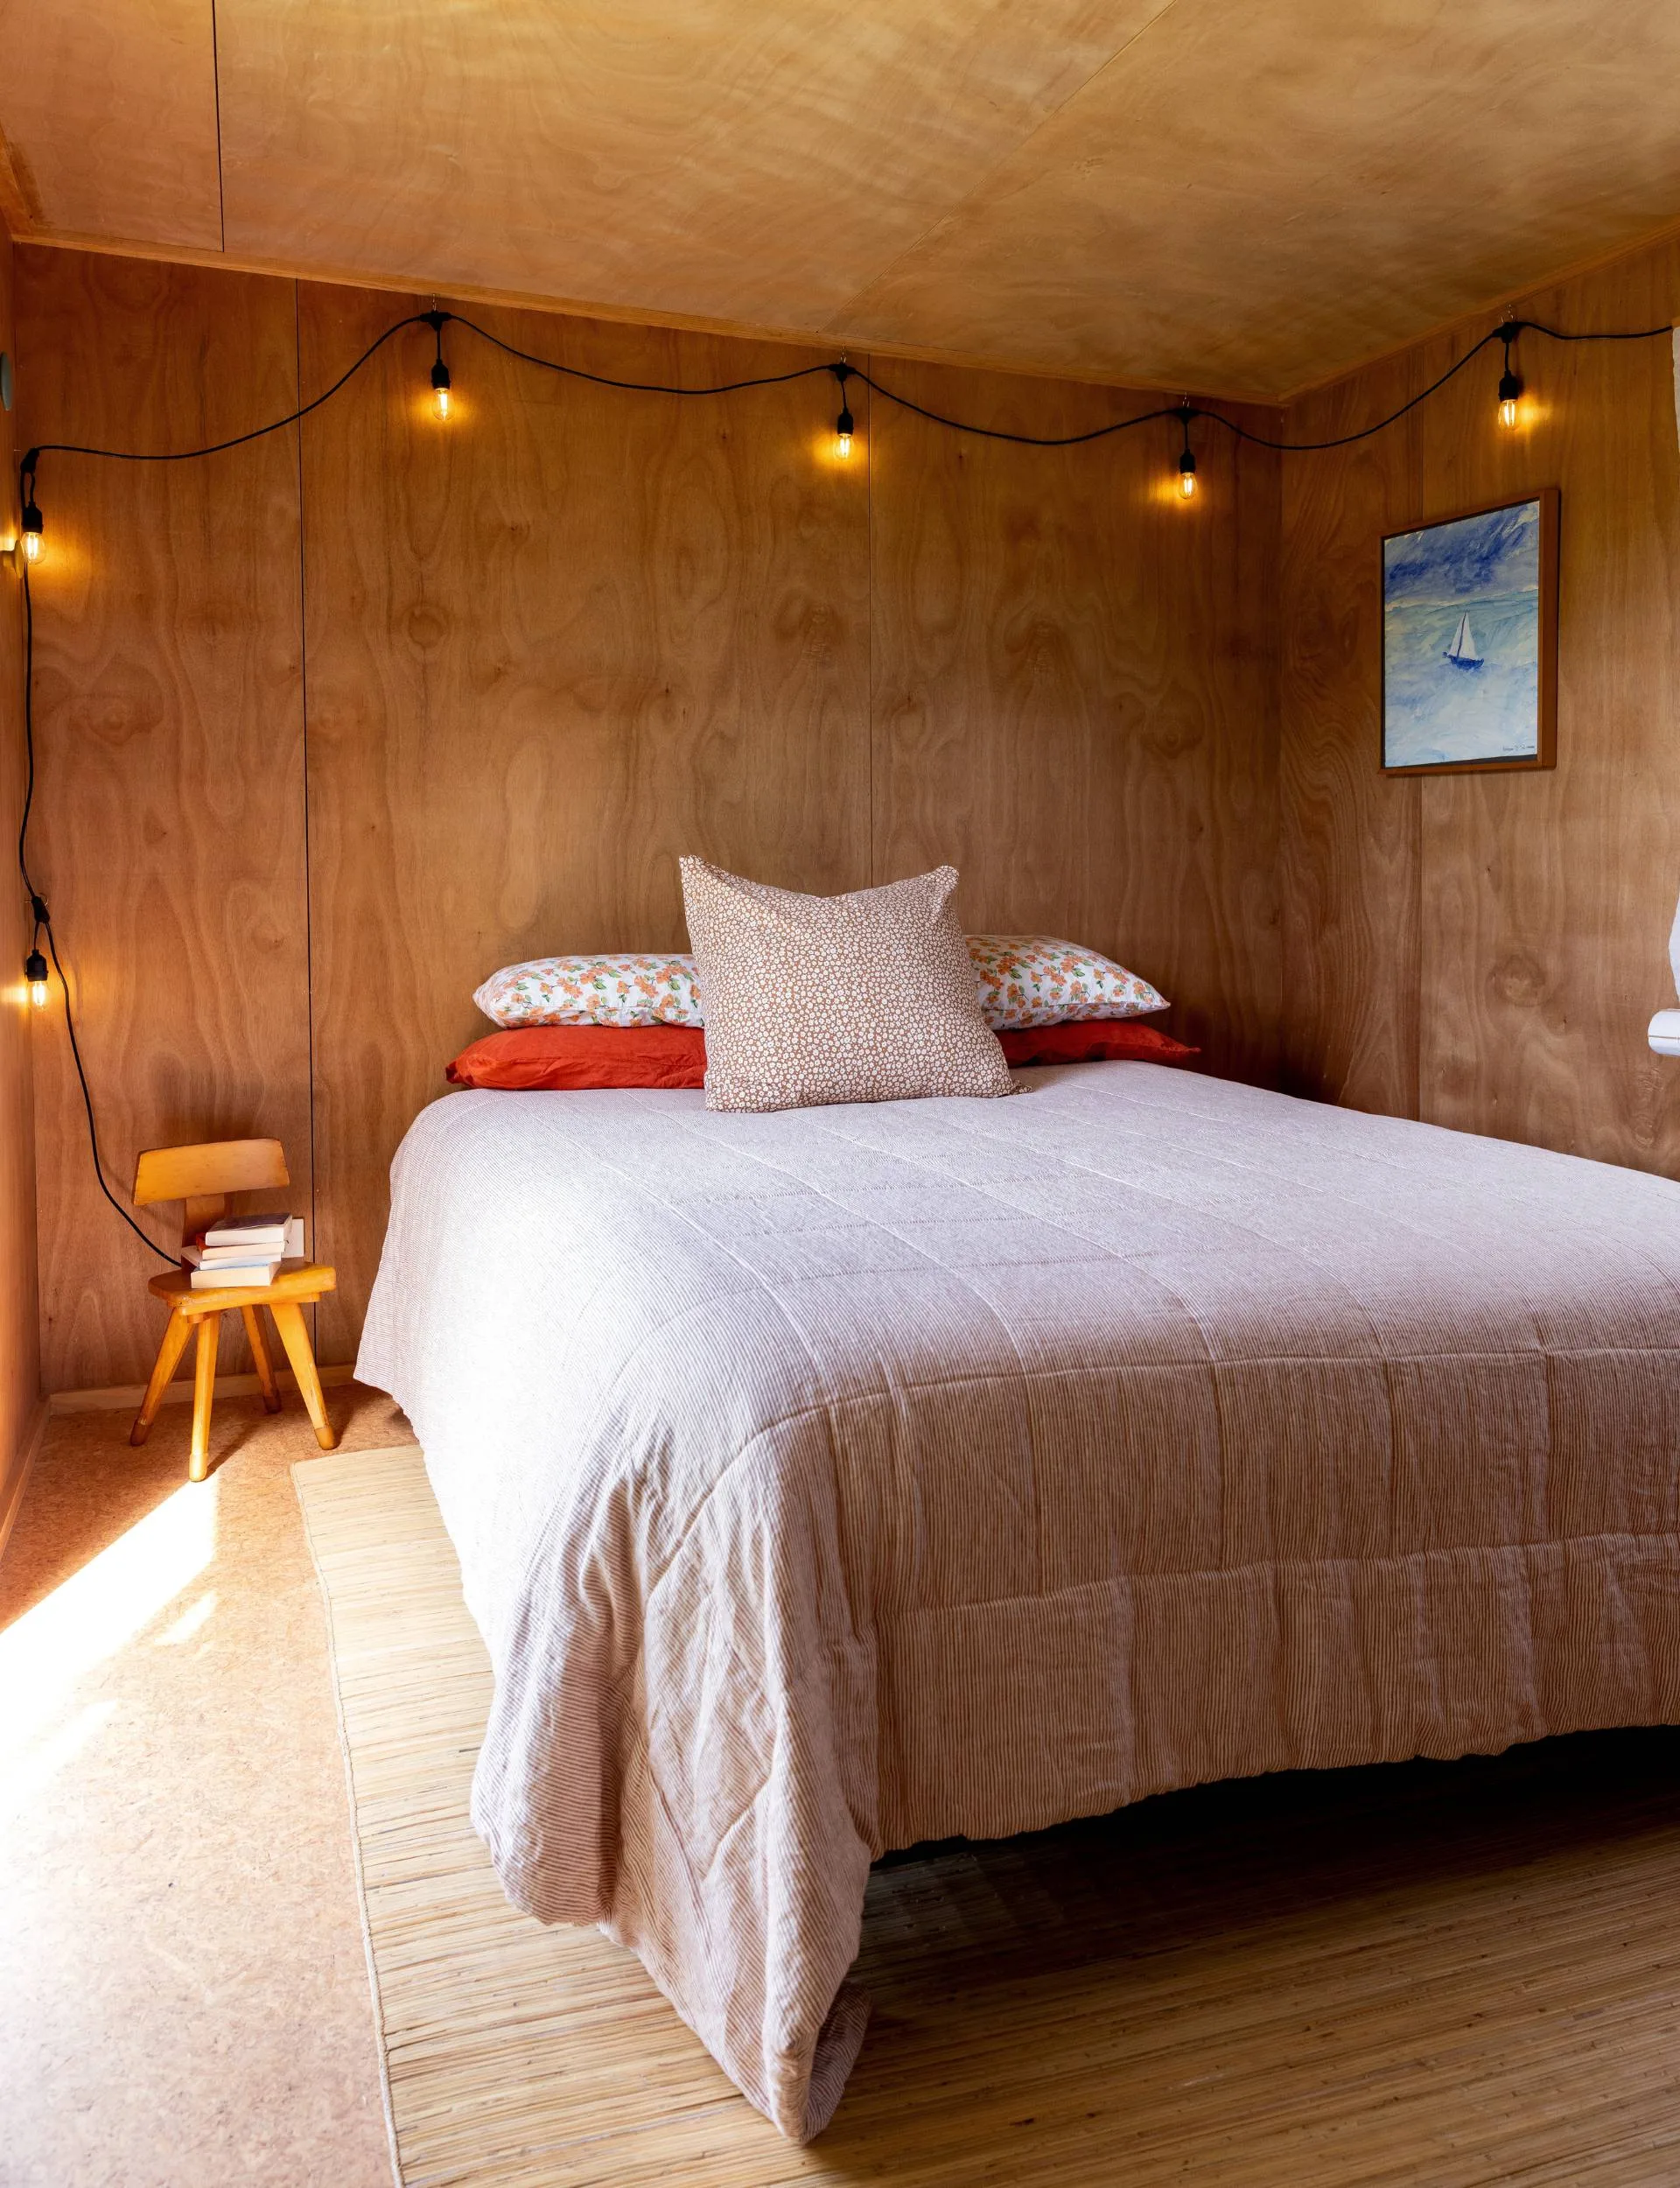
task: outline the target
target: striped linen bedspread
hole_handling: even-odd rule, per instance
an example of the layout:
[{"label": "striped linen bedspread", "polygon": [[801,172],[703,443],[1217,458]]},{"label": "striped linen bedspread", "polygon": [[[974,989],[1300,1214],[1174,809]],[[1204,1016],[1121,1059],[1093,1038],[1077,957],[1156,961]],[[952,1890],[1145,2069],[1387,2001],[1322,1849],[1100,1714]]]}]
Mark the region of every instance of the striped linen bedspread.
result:
[{"label": "striped linen bedspread", "polygon": [[1479,1751],[1572,1729],[1680,1721],[1680,1186],[1593,1163],[1130,1062],[1023,1072],[1013,1100],[931,1100],[757,1115],[710,1115],[697,1092],[460,1093],[424,1112],[395,1161],[393,1213],[357,1371],[396,1398],[415,1425],[495,1675],[472,1811],[509,1897],[542,1920],[598,1924],[631,1949],[739,2087],[789,2138],[808,2140],[830,2117],[863,2037],[867,2005],[849,1981],[871,1861],[916,1841],[1033,1829],[1202,1780],[1269,1771]]}]

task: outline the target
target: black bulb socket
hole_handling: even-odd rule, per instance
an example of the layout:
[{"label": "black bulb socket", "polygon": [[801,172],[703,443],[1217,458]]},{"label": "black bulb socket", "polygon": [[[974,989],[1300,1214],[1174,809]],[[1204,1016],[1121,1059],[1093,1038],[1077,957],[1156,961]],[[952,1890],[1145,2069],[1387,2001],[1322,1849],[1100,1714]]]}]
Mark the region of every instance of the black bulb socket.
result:
[{"label": "black bulb socket", "polygon": [[435,390],[448,390],[452,384],[449,368],[440,356],[430,369],[430,384]]},{"label": "black bulb socket", "polygon": [[855,421],[848,408],[843,407],[836,421],[836,431],[838,436],[850,437],[855,433]]},{"label": "black bulb socket", "polygon": [[1517,400],[1522,394],[1523,383],[1520,375],[1508,368],[1501,377],[1498,389],[1498,400],[1502,403]]},{"label": "black bulb socket", "polygon": [[32,497],[24,503],[21,518],[21,528],[24,534],[41,535],[45,529],[41,512]]},{"label": "black bulb socket", "polygon": [[1182,474],[1194,474],[1196,470],[1196,460],[1193,452],[1186,446],[1183,452],[1179,461],[1179,469]]},{"label": "black bulb socket", "polygon": [[45,982],[48,978],[48,967],[46,958],[38,949],[31,950],[24,962],[24,978],[29,983]]}]

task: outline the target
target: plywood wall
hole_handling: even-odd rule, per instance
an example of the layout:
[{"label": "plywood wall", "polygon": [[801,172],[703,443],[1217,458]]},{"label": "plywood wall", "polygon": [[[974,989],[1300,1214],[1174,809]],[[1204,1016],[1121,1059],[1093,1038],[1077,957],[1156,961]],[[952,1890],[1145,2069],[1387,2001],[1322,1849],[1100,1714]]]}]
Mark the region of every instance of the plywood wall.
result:
[{"label": "plywood wall", "polygon": [[[38,1414],[40,1370],[38,1348],[34,1196],[35,1177],[29,1012],[20,971],[30,931],[19,883],[8,882],[7,913],[0,927],[0,1543],[10,1525]],[[17,557],[8,551],[0,560],[0,841],[9,848],[17,838],[24,782],[23,696],[24,600]],[[0,410],[0,547],[10,551],[18,536],[16,411]],[[0,352],[16,355],[12,246],[0,222]]]},{"label": "plywood wall", "polygon": [[[1517,432],[1494,423],[1495,347],[1395,430],[1340,454],[1291,457],[1284,469],[1281,897],[1284,935],[1283,1068],[1286,1083],[1334,1099],[1671,1173],[1680,1165],[1680,1070],[1650,1055],[1643,1034],[1651,1012],[1674,1000],[1665,949],[1680,877],[1680,473],[1670,342],[1564,346],[1525,335],[1519,360],[1530,389]],[[1377,772],[1381,533],[1516,497],[1549,484],[1561,488],[1559,758],[1556,772],[1388,779]],[[1680,249],[1669,243],[1519,302],[1517,315],[1568,329],[1665,326],[1680,311]],[[1348,431],[1437,379],[1488,321],[1362,373],[1293,409],[1287,423],[1296,438]]]},{"label": "plywood wall", "polygon": [[[111,1172],[124,1183],[141,1146],[256,1129],[282,1135],[342,1288],[318,1329],[325,1357],[349,1358],[383,1230],[389,1155],[456,1049],[481,1029],[469,992],[495,964],[542,950],[668,946],[683,938],[676,857],[690,849],[784,886],[836,891],[955,859],[970,924],[1056,929],[1110,948],[1162,985],[1214,1068],[1265,1079],[1275,1070],[1278,1007],[1275,585],[1279,483],[1276,459],[1211,446],[1194,509],[1170,499],[1169,433],[1053,456],[948,436],[876,402],[850,466],[829,458],[833,388],[821,380],[683,405],[536,375],[456,333],[457,417],[440,430],[424,403],[430,336],[401,337],[340,400],[264,444],[189,467],[42,465],[53,549],[41,572],[38,644],[42,853],[69,949]],[[21,348],[55,363],[31,386],[27,433],[155,449],[229,433],[320,389],[416,299],[38,249],[20,254]],[[156,1339],[145,1253],[95,1197],[57,1023],[43,1040],[38,1088],[45,1372],[55,1389],[138,1380]],[[517,346],[618,376],[690,383],[788,369],[796,350],[482,308],[473,314]],[[906,395],[990,423],[1074,431],[1143,407],[1135,395],[890,364]]]},{"label": "plywood wall", "polygon": [[[284,1140],[301,1205],[310,1194],[311,1114],[303,646],[298,438],[295,431],[200,464],[154,466],[44,456],[38,490],[49,529],[36,579],[37,873],[52,902],[110,1179],[125,1195],[143,1147],[261,1133]],[[149,450],[214,441],[296,405],[296,316],[288,284],[233,274],[197,275],[139,262],[20,251],[20,344],[27,377],[21,410],[29,439]],[[48,1386],[58,1389],[142,1380],[158,1339],[160,1311],[144,1287],[161,1265],[117,1220],[95,1185],[61,1011],[55,1006],[36,1044],[43,1355]],[[148,1211],[140,1221],[178,1249],[178,1211]]]}]

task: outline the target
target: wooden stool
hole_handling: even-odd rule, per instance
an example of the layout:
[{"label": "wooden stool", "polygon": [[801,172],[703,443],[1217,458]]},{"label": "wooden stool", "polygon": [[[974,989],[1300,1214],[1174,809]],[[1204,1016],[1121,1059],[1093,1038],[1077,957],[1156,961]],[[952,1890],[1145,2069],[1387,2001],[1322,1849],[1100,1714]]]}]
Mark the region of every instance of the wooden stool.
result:
[{"label": "wooden stool", "polygon": [[[130,1444],[143,1445],[191,1334],[197,1329],[190,1479],[206,1479],[220,1315],[237,1310],[242,1318],[267,1411],[279,1411],[281,1399],[257,1309],[267,1306],[276,1327],[321,1449],[332,1450],[337,1440],[327,1416],[302,1308],[336,1287],[336,1270],[329,1266],[302,1262],[283,1266],[269,1285],[194,1289],[187,1269],[173,1270],[151,1279],[149,1290],[170,1308],[170,1316],[143,1402],[130,1431]],[[225,1217],[228,1193],[289,1185],[283,1147],[276,1140],[243,1140],[146,1151],[139,1157],[133,1197],[137,1206],[179,1198],[184,1203],[184,1238]]]}]

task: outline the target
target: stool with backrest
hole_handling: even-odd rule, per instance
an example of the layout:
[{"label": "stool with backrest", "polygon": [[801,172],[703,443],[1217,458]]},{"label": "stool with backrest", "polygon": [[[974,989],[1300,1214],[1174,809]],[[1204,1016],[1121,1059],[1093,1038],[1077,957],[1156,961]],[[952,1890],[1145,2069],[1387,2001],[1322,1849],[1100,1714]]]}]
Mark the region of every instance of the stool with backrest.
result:
[{"label": "stool with backrest", "polygon": [[[206,1479],[220,1315],[236,1309],[242,1316],[266,1409],[277,1412],[282,1403],[257,1309],[266,1306],[275,1322],[322,1450],[333,1449],[336,1439],[328,1420],[302,1308],[337,1286],[334,1268],[304,1261],[283,1264],[270,1284],[194,1290],[186,1268],[153,1277],[149,1289],[170,1308],[170,1316],[141,1408],[130,1431],[131,1444],[144,1443],[190,1336],[197,1330],[190,1478]],[[184,1203],[183,1243],[227,1215],[228,1194],[283,1188],[290,1183],[282,1144],[273,1140],[248,1140],[150,1150],[139,1156],[133,1196],[137,1206],[178,1199]]]}]

